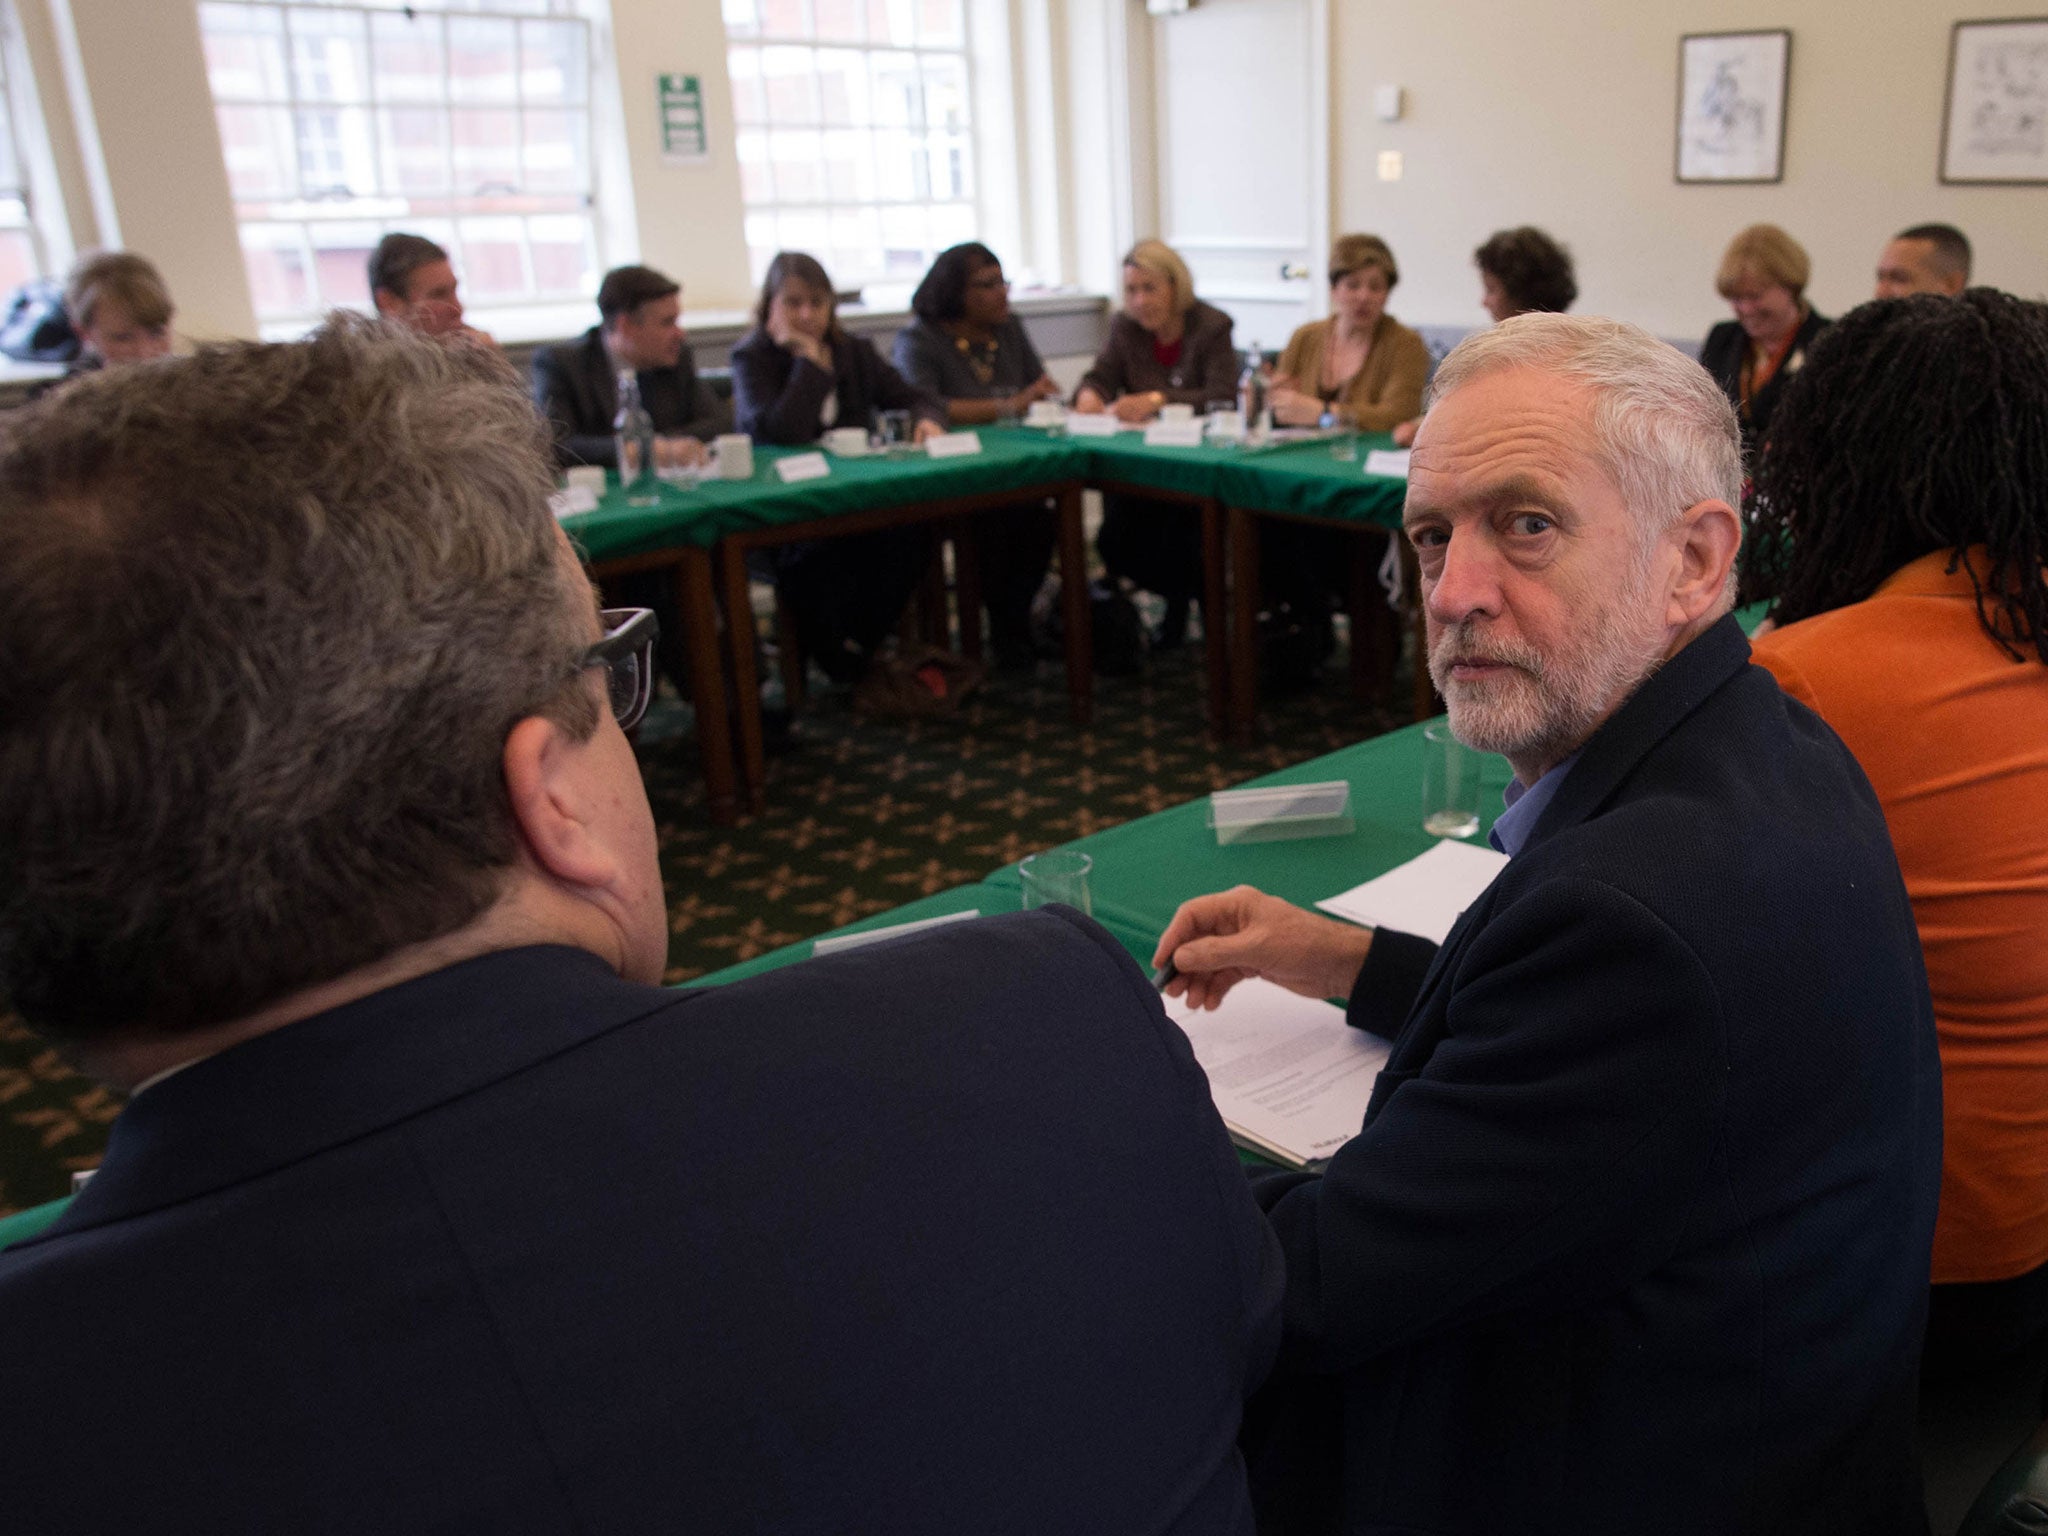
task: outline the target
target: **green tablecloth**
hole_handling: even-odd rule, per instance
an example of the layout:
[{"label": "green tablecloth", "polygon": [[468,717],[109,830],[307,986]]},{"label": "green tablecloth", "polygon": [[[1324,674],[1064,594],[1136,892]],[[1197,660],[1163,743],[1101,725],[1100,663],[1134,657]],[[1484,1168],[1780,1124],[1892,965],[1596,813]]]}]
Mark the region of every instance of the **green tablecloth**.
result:
[{"label": "green tablecloth", "polygon": [[935,461],[921,453],[854,459],[832,458],[829,477],[784,485],[773,471],[775,461],[799,450],[757,447],[755,475],[747,481],[708,480],[689,488],[663,483],[657,506],[629,507],[614,477],[598,509],[562,520],[589,560],[603,561],[685,546],[708,548],[729,533],[817,520],[879,508],[961,498],[1069,480],[1111,482],[1207,497],[1250,509],[1398,527],[1406,482],[1362,473],[1365,452],[1392,441],[1384,436],[1360,438],[1357,461],[1338,461],[1323,440],[1255,450],[1238,447],[1148,448],[1136,430],[1108,438],[1080,438],[1024,427],[980,428],[981,454]]},{"label": "green tablecloth", "polygon": [[[1398,730],[1253,781],[1260,786],[1347,780],[1356,830],[1341,836],[1219,847],[1207,822],[1207,800],[1202,798],[1065,844],[1092,857],[1091,889],[1096,917],[1120,933],[1158,935],[1184,900],[1245,882],[1307,908],[1424,852],[1437,840],[1421,829],[1422,726]],[[1505,758],[1489,757],[1481,779],[1481,837],[1492,824],[1511,774]],[[994,871],[987,883],[1006,890],[1019,887],[1015,865]]]}]

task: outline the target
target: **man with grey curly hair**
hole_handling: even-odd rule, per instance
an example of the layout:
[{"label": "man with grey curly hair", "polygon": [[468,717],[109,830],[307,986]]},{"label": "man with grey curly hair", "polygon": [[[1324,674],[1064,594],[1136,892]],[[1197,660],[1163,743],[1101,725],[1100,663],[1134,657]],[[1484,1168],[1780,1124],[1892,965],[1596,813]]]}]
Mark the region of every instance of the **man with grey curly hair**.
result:
[{"label": "man with grey curly hair", "polygon": [[0,992],[80,1065],[128,1094],[99,1171],[51,1229],[0,1254],[0,1527],[38,1533],[827,1531],[1250,1533],[1238,1418],[1277,1345],[1280,1263],[1187,1044],[1122,946],[1074,912],[1014,913],[706,991],[661,988],[668,931],[654,823],[626,731],[646,703],[653,632],[645,610],[603,611],[548,509],[550,439],[498,357],[346,319],[296,346],[235,345],[81,381],[0,425]]},{"label": "man with grey curly hair", "polygon": [[1430,669],[1460,740],[1507,757],[1515,777],[1490,835],[1509,860],[1442,943],[1320,919],[1248,887],[1186,903],[1158,945],[1193,1006],[1213,1006],[1248,975],[1349,1004],[1349,1021],[1392,1042],[1360,1130],[1319,1173],[1274,1175],[1255,1187],[1289,1259],[1281,1373],[1251,1443],[1254,1485],[1277,1529],[1305,1513],[1347,1531],[1924,1532],[1912,1430],[1939,1157],[1939,1078],[1925,975],[1901,880],[1874,795],[1840,740],[1756,666],[1731,611],[1740,469],[1736,418],[1705,371],[1639,329],[1607,320],[1528,314],[1468,340],[1447,358],[1415,445],[1404,522],[1420,568]]}]

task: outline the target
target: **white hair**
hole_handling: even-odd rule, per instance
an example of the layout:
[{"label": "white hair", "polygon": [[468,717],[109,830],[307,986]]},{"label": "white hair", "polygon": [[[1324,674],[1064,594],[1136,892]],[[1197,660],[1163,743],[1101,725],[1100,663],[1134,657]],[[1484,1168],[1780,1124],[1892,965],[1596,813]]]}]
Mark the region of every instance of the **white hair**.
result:
[{"label": "white hair", "polygon": [[1685,509],[1705,500],[1720,500],[1740,510],[1742,478],[1740,434],[1734,409],[1717,383],[1699,364],[1637,326],[1603,317],[1529,312],[1467,337],[1443,361],[1428,392],[1430,405],[1477,378],[1518,367],[1540,371],[1586,386],[1594,396],[1593,449],[1640,523],[1646,548],[1653,536],[1669,529]]}]

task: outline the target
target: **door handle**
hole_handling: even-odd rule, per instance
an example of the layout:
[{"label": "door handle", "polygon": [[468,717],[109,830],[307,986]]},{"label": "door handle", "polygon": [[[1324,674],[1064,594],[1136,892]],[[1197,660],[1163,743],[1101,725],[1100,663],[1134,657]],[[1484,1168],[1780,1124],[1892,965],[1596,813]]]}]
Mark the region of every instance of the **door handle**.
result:
[{"label": "door handle", "polygon": [[1284,281],[1306,281],[1310,276],[1310,269],[1304,262],[1284,261],[1279,266],[1279,276]]}]

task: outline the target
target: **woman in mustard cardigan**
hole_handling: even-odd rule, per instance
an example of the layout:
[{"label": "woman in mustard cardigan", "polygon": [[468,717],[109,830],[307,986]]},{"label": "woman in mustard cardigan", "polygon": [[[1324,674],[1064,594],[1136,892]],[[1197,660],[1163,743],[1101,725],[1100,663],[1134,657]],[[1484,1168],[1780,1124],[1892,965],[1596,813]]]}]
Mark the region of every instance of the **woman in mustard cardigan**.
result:
[{"label": "woman in mustard cardigan", "polygon": [[1388,296],[1398,281],[1398,269],[1389,247],[1376,236],[1356,234],[1338,237],[1330,251],[1331,318],[1299,326],[1289,341],[1272,382],[1270,399],[1277,423],[1293,426],[1315,426],[1329,413],[1338,422],[1364,432],[1383,432],[1419,414],[1431,362],[1423,338],[1384,313]]}]

